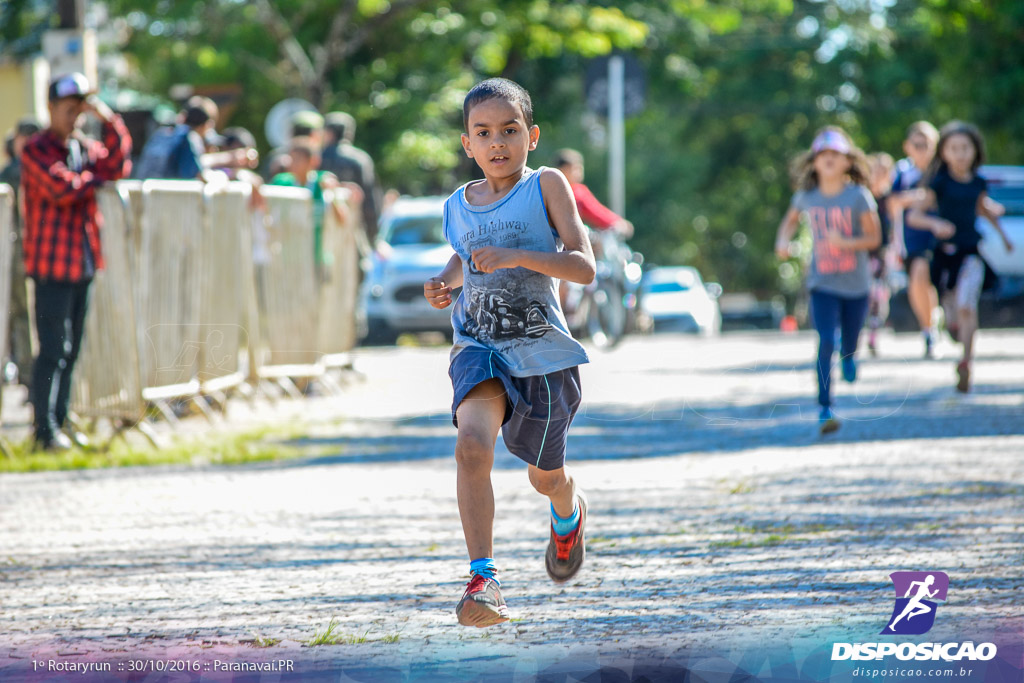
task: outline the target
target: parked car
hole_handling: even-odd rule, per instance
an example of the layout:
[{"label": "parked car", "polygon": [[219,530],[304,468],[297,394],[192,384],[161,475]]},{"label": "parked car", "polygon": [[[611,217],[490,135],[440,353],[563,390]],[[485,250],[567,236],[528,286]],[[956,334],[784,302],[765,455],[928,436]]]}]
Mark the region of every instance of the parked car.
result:
[{"label": "parked car", "polygon": [[[1024,327],[1024,166],[984,165],[977,171],[987,181],[989,197],[1005,206],[1006,213],[999,221],[1013,247],[1013,252],[1007,252],[1001,240],[987,219],[978,217],[977,228],[982,237],[978,250],[998,277],[997,287],[983,293],[979,305],[979,322],[982,327]],[[904,288],[894,288],[890,306],[889,324],[897,331],[912,331],[918,329],[918,324],[910,308]]]},{"label": "parked car", "polygon": [[722,319],[717,300],[722,291],[721,286],[716,283],[705,285],[698,271],[691,267],[657,267],[646,271],[641,281],[639,292],[639,315],[644,318],[653,332],[683,332],[707,335],[716,335],[721,331]]},{"label": "parked car", "polygon": [[[362,336],[369,343],[393,343],[400,333],[435,331],[451,334],[450,308],[436,309],[430,306],[423,295],[423,282],[441,272],[454,252],[443,236],[442,224],[444,197],[398,198],[382,219],[378,239],[366,270],[368,274],[361,286],[360,295],[361,312],[365,319]],[[452,297],[454,302],[458,294],[457,290]]]},{"label": "parked car", "polygon": [[988,192],[990,197],[1005,206],[1006,212],[999,222],[1014,248],[1014,252],[1007,252],[1001,239],[987,219],[979,217],[977,223],[978,232],[982,235],[982,241],[979,245],[979,251],[998,276],[1003,277],[1024,277],[1024,166],[1004,166],[989,165],[980,167],[979,174],[988,181]]}]

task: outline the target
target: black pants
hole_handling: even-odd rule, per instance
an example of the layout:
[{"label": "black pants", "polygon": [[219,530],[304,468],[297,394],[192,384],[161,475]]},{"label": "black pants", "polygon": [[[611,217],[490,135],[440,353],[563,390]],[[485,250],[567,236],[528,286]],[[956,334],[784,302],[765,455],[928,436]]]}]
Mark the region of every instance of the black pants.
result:
[{"label": "black pants", "polygon": [[71,283],[36,281],[35,292],[35,318],[39,342],[39,354],[34,364],[32,400],[35,413],[35,428],[37,439],[48,440],[64,426],[68,411],[73,369],[80,350],[88,303],[89,282]]}]

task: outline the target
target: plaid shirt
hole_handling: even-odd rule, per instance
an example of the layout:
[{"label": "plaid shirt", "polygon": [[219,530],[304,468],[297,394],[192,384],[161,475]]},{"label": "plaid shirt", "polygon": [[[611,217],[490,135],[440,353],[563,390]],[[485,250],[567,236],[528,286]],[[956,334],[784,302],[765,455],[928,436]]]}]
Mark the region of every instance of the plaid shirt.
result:
[{"label": "plaid shirt", "polygon": [[103,124],[102,143],[75,134],[67,141],[58,139],[49,129],[37,134],[26,143],[22,156],[23,238],[24,257],[26,274],[38,280],[73,283],[88,281],[103,264],[100,237],[102,219],[97,209],[95,189],[104,182],[117,180],[127,175],[130,169],[131,138],[121,118],[115,116],[112,122]]}]

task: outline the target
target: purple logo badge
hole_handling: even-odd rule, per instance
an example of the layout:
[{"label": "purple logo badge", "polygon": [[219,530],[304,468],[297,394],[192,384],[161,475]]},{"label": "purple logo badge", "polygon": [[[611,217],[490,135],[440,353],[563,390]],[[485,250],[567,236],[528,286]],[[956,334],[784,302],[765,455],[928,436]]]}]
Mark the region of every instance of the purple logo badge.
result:
[{"label": "purple logo badge", "polygon": [[933,626],[937,607],[935,600],[945,600],[948,591],[949,579],[945,573],[938,571],[898,571],[890,574],[896,593],[895,604],[891,618],[881,634],[917,635],[925,634]]}]

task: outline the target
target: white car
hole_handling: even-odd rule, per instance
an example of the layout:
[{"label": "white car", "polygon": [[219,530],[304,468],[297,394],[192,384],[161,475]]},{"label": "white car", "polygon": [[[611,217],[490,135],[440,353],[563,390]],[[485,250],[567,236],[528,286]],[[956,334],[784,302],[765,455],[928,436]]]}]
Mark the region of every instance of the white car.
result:
[{"label": "white car", "polygon": [[[418,198],[402,197],[396,200],[382,220],[378,239],[367,268],[368,275],[362,284],[360,292],[361,315],[365,316],[364,340],[375,343],[392,343],[400,333],[411,332],[438,331],[451,335],[451,308],[437,309],[430,306],[423,295],[423,283],[442,271],[454,252],[443,236],[442,227],[443,207],[446,197],[435,196]],[[453,302],[458,295],[453,291]]]},{"label": "white car", "polygon": [[704,284],[698,271],[691,267],[657,267],[646,272],[640,284],[639,303],[640,312],[653,326],[653,332],[683,332],[696,333],[708,336],[718,334],[721,329],[721,315],[717,299],[721,292],[721,287],[715,283]]},{"label": "white car", "polygon": [[987,219],[979,217],[977,223],[978,232],[983,236],[978,250],[998,276],[1015,277],[1024,277],[1024,166],[981,166],[978,173],[988,181],[988,192],[990,197],[1004,206],[1007,212],[1000,220],[1000,224],[1014,248],[1013,252],[1007,252],[1001,239]]}]

